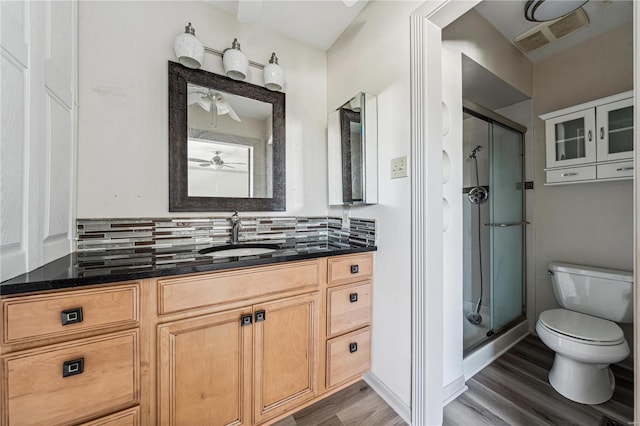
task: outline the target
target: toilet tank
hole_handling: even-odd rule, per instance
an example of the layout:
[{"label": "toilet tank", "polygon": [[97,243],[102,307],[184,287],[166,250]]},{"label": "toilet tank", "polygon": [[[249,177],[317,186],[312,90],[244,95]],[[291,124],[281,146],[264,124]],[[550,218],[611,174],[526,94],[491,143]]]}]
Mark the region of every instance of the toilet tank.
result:
[{"label": "toilet tank", "polygon": [[633,323],[633,272],[600,268],[588,266],[551,262],[549,266],[553,291],[556,299],[563,308],[570,310],[587,314],[621,323]]}]

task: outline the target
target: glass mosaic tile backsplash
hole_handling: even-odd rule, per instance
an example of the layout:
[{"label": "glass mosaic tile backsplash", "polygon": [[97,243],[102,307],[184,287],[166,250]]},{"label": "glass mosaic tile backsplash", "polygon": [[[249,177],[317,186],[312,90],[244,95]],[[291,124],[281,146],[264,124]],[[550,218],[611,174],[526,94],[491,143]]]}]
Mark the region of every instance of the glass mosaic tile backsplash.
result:
[{"label": "glass mosaic tile backsplash", "polygon": [[[185,251],[200,247],[229,244],[231,235],[231,223],[229,217],[214,217],[210,218],[146,218],[124,219],[77,219],[77,252],[85,257],[90,257],[92,253],[100,253],[104,256],[105,252],[122,255],[131,254],[153,254],[184,249]],[[333,217],[241,217],[240,242],[265,242],[279,244],[285,247],[311,248],[315,246],[352,247],[374,246],[376,239],[376,220],[351,218],[348,226],[343,226],[342,219]]]}]

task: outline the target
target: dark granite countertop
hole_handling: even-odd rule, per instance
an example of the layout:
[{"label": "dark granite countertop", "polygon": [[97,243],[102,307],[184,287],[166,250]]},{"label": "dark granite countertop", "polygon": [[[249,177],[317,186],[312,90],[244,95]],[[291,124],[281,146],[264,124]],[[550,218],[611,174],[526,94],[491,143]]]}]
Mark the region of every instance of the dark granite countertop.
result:
[{"label": "dark granite countertop", "polygon": [[316,246],[287,247],[267,254],[238,257],[227,257],[217,258],[197,253],[202,247],[189,246],[181,248],[175,247],[164,251],[159,249],[148,252],[141,252],[129,250],[116,250],[89,252],[76,252],[60,258],[32,271],[0,283],[0,295],[4,296],[71,288],[99,284],[103,284],[149,278],[205,272],[324,257],[374,251],[378,249],[374,246],[336,246],[327,244]]}]

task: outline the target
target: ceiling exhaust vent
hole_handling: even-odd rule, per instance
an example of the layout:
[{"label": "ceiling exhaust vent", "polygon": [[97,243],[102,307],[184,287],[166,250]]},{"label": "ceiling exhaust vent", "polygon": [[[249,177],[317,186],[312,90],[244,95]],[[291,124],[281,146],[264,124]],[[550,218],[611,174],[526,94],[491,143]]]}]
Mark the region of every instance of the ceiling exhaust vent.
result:
[{"label": "ceiling exhaust vent", "polygon": [[563,17],[553,21],[545,22],[539,24],[518,36],[514,40],[515,45],[526,53],[528,53],[550,44],[582,28],[588,26],[589,20],[583,9],[579,8],[573,12]]}]

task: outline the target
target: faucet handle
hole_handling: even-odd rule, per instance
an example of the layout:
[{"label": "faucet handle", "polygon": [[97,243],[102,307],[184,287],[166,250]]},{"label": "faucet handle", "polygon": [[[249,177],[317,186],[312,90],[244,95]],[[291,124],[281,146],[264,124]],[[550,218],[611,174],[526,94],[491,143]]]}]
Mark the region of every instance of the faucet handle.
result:
[{"label": "faucet handle", "polygon": [[234,224],[239,222],[240,221],[237,210],[235,211],[231,218],[231,222]]}]

